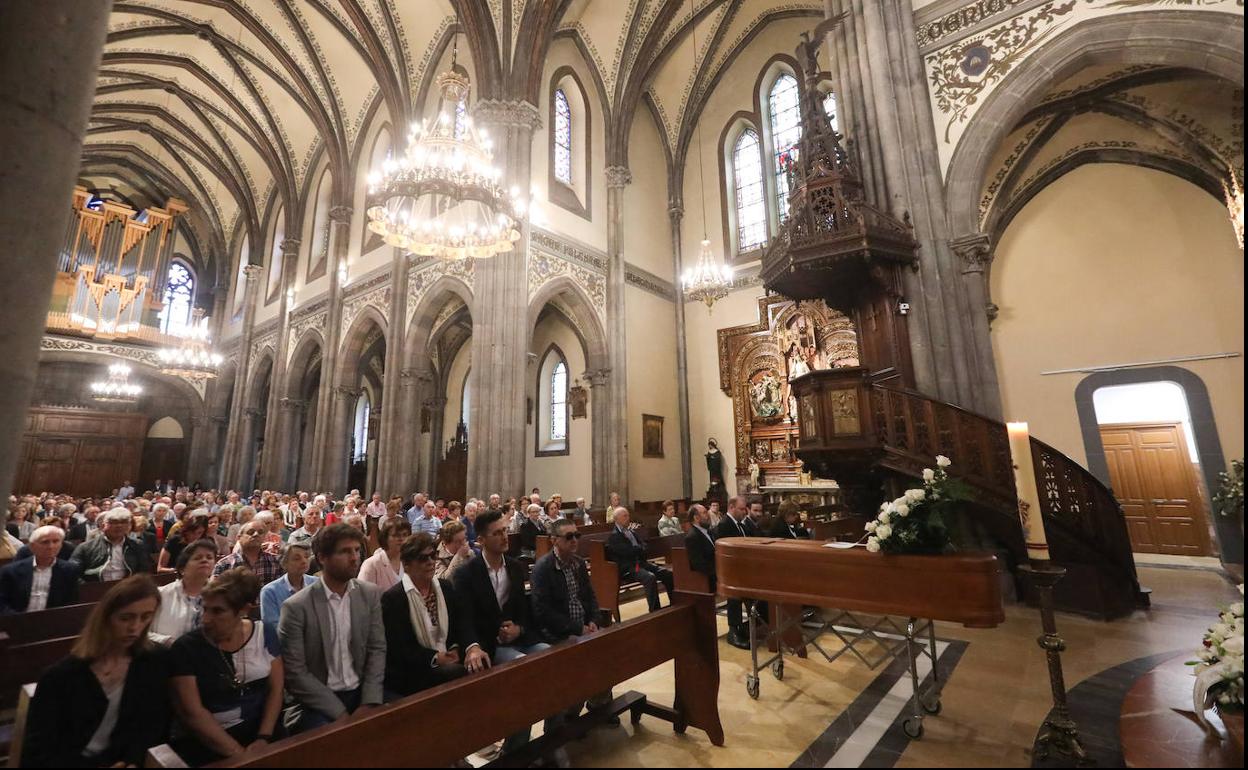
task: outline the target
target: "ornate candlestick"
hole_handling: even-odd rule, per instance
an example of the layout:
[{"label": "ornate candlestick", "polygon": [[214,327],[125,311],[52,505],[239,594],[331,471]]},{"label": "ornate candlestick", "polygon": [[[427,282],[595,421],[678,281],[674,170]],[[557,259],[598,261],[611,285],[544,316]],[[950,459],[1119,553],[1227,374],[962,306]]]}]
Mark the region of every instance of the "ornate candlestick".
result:
[{"label": "ornate candlestick", "polygon": [[1036,756],[1040,759],[1046,759],[1051,749],[1075,760],[1078,766],[1092,763],[1079,739],[1077,725],[1071,717],[1068,707],[1060,653],[1066,649],[1064,641],[1058,634],[1054,615],[1053,588],[1066,574],[1065,568],[1046,562],[1020,566],[1020,571],[1030,578],[1039,595],[1043,633],[1036,641],[1046,655],[1054,709],[1045,721],[1036,743]]}]

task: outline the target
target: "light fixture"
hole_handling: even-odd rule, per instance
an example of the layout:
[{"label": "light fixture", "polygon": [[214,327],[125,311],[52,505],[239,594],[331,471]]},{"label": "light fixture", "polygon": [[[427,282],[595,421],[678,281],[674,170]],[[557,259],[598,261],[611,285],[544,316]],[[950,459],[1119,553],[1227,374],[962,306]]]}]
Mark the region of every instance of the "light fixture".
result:
[{"label": "light fixture", "polygon": [[470,86],[468,71],[457,63],[455,46],[450,70],[439,75],[436,81],[441,97],[436,118],[431,122],[424,120],[410,128],[405,150],[396,158],[389,158],[368,177],[368,228],[389,244],[418,255],[453,260],[490,257],[510,251],[520,236],[517,220],[526,214],[527,203],[516,188],[507,193],[501,185],[502,171],[493,164],[492,143],[485,131],[477,129],[465,106]]},{"label": "light fixture", "polygon": [[202,310],[196,308],[194,320],[180,336],[181,340],[180,344],[159,350],[157,354],[161,365],[161,372],[168,375],[193,379],[205,379],[215,377],[223,359],[221,355],[212,351],[210,347],[210,333],[207,326],[207,319],[202,317]]},{"label": "light fixture", "polygon": [[[701,130],[701,120],[697,126],[697,150],[703,230],[700,252],[696,266],[685,270],[681,277],[683,291],[686,299],[703,301],[710,312],[715,302],[727,296],[731,288],[733,277],[733,269],[714,258],[706,231],[706,209],[705,180],[703,168]],[[693,48],[693,78],[696,85],[698,68],[698,50],[696,36],[696,15],[692,0],[690,0],[691,43]]]},{"label": "light fixture", "polygon": [[142,387],[136,384],[132,384],[127,380],[131,371],[131,367],[123,363],[114,363],[109,366],[107,379],[93,382],[89,386],[94,400],[107,403],[134,403],[143,392]]}]

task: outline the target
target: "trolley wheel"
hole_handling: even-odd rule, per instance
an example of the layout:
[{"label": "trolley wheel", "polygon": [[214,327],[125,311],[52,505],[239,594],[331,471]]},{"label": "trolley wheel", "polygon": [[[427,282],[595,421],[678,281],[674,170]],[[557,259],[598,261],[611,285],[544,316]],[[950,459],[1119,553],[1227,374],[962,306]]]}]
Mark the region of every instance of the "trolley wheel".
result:
[{"label": "trolley wheel", "polygon": [[750,698],[754,699],[758,699],[760,690],[760,686],[759,677],[752,675],[748,675],[746,681],[746,690]]},{"label": "trolley wheel", "polygon": [[778,680],[783,680],[784,676],[784,663],[782,659],[772,663],[771,667],[771,671],[774,677]]},{"label": "trolley wheel", "polygon": [[927,714],[934,715],[939,715],[942,710],[942,702],[938,697],[935,701],[930,703],[920,700],[920,704],[922,708]]},{"label": "trolley wheel", "polygon": [[922,738],[924,731],[923,722],[919,719],[912,717],[904,720],[902,725],[904,733],[909,737],[916,740]]}]

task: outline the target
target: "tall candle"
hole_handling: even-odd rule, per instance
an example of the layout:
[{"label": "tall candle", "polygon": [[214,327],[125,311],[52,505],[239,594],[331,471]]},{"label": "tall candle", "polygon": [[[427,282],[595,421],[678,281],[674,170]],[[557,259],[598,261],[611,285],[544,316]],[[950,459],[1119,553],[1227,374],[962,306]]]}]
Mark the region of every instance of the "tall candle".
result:
[{"label": "tall candle", "polygon": [[1033,560],[1049,560],[1049,550],[1041,510],[1029,434],[1028,423],[1007,423],[1007,429],[1019,508],[1019,514],[1029,558]]}]

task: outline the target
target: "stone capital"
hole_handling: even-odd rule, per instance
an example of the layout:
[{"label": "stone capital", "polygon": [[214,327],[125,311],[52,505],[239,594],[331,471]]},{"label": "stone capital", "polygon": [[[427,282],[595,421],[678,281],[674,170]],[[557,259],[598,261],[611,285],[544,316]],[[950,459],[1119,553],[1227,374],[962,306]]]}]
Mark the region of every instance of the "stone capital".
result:
[{"label": "stone capital", "polygon": [[334,206],[329,209],[328,214],[330,220],[335,223],[340,224],[349,224],[353,216],[353,209],[349,206]]},{"label": "stone capital", "polygon": [[611,370],[608,368],[602,368],[584,371],[584,376],[593,388],[604,386],[607,384]]},{"label": "stone capital", "polygon": [[280,406],[283,410],[295,412],[301,411],[307,408],[309,402],[304,399],[297,399],[286,397],[282,397],[279,402]]},{"label": "stone capital", "polygon": [[246,280],[250,282],[257,280],[263,272],[263,265],[249,264],[244,266],[242,270]]},{"label": "stone capital", "polygon": [[993,258],[991,241],[987,235],[980,233],[953,239],[948,244],[963,263],[963,274],[984,273],[991,263]]},{"label": "stone capital", "polygon": [[621,189],[632,183],[632,178],[631,172],[627,166],[617,165],[606,167],[604,171],[608,189]]},{"label": "stone capital", "polygon": [[432,398],[426,399],[423,402],[423,406],[434,412],[438,412],[444,410],[448,402],[448,400],[444,397],[436,397]]},{"label": "stone capital", "polygon": [[249,407],[244,410],[244,415],[250,419],[254,419],[263,415],[265,410],[255,407]]},{"label": "stone capital", "polygon": [[476,121],[495,127],[514,127],[532,131],[538,130],[542,125],[541,114],[537,107],[525,100],[479,100],[473,110],[473,116]]},{"label": "stone capital", "polygon": [[297,254],[301,243],[300,239],[294,238],[286,238],[281,242],[280,247],[284,256],[293,254]]},{"label": "stone capital", "polygon": [[353,388],[342,386],[334,386],[333,390],[335,397],[344,400],[356,398],[363,394],[363,389],[357,388]]}]

